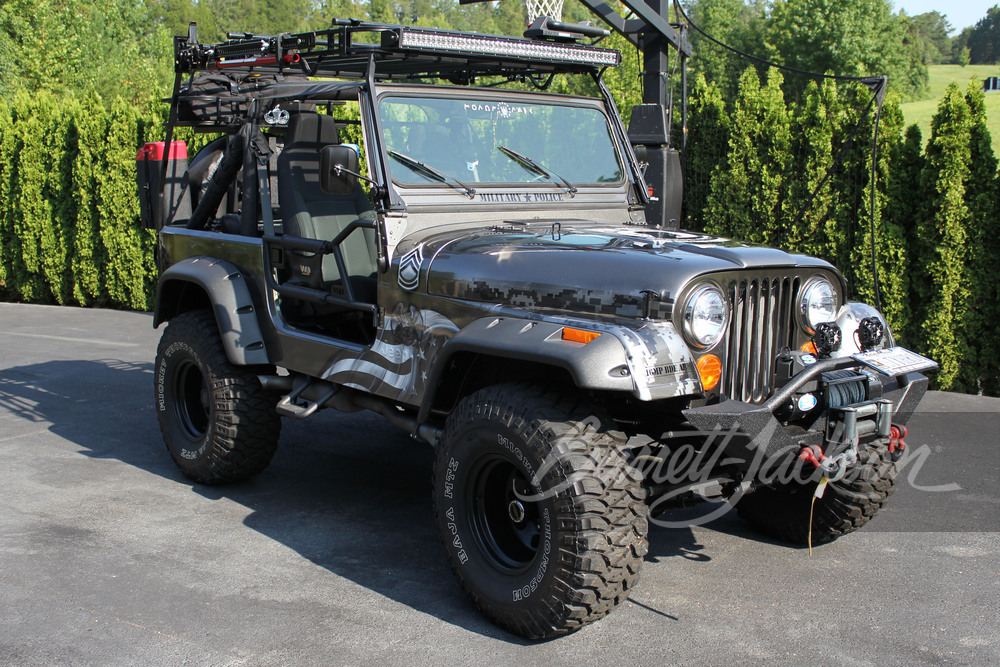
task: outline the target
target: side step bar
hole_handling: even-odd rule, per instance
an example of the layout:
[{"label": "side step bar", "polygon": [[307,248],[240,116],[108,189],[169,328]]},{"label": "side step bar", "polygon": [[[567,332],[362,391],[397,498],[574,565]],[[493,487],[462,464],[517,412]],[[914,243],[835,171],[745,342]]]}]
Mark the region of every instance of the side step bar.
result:
[{"label": "side step bar", "polygon": [[[292,390],[279,401],[275,409],[279,414],[301,420],[308,417],[325,404],[337,393],[340,387],[323,381],[311,381],[304,376],[294,377]],[[308,390],[322,384],[328,387],[318,387],[320,391],[318,397],[312,400],[301,396]],[[266,390],[270,387],[262,379],[262,383]]]},{"label": "side step bar", "polygon": [[279,414],[301,420],[305,419],[324,406],[343,412],[371,411],[381,415],[395,426],[410,433],[412,437],[436,446],[444,431],[428,423],[418,423],[415,411],[409,410],[389,400],[326,381],[301,375],[280,376],[276,375],[257,376],[265,390],[285,394],[275,408]]}]

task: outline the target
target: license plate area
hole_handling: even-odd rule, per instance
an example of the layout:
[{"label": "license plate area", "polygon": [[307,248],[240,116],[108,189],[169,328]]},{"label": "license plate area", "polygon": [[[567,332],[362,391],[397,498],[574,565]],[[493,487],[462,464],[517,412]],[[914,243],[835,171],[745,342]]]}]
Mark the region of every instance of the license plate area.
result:
[{"label": "license plate area", "polygon": [[893,376],[937,368],[938,364],[932,360],[902,347],[896,347],[856,354],[851,357],[861,363],[872,368],[885,375]]}]

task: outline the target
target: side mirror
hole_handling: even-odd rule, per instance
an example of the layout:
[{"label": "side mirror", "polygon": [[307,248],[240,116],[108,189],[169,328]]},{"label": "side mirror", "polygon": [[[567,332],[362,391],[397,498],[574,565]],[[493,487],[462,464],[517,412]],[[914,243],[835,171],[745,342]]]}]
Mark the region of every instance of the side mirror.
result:
[{"label": "side mirror", "polygon": [[632,146],[634,153],[636,158],[639,163],[644,163],[648,164],[649,161],[648,150],[647,146],[643,144],[637,144]]},{"label": "side mirror", "polygon": [[330,145],[322,148],[320,154],[320,186],[324,192],[334,195],[345,195],[353,193],[357,183],[358,161],[358,154],[350,147],[342,145]]}]

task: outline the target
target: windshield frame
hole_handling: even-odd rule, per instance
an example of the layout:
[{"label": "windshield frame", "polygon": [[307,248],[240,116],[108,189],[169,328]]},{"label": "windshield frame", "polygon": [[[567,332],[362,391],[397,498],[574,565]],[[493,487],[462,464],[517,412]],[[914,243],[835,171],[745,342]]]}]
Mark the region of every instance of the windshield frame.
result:
[{"label": "windshield frame", "polygon": [[[582,191],[597,190],[621,189],[632,182],[630,164],[619,141],[611,115],[603,99],[568,95],[476,87],[429,85],[423,84],[383,84],[378,85],[378,93],[373,105],[382,122],[382,102],[387,98],[435,99],[461,101],[463,97],[491,103],[526,104],[541,106],[554,106],[593,110],[601,115],[620,175],[616,181],[572,181],[573,185]],[[392,161],[386,158],[386,162],[393,187],[397,189],[401,195],[423,191],[453,194],[462,199],[466,199],[462,190],[453,183],[402,180],[398,170],[393,170]],[[536,182],[514,181],[466,181],[478,191],[490,190],[499,191],[523,190],[544,192],[565,191],[562,182],[545,179]],[[379,139],[380,151],[387,155],[388,147],[384,133]],[[544,156],[530,155],[534,160]],[[501,159],[510,159],[499,153]]]}]

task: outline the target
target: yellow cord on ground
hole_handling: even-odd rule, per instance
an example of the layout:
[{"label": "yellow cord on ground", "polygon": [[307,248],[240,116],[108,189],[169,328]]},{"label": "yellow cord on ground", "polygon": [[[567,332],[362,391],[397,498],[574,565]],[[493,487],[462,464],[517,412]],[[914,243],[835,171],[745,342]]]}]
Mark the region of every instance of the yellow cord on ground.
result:
[{"label": "yellow cord on ground", "polygon": [[812,545],[811,541],[812,533],[813,510],[817,496],[814,494],[811,499],[809,519],[808,534],[807,543],[808,541],[809,556],[812,557]]},{"label": "yellow cord on ground", "polygon": [[827,478],[823,477],[818,484],[811,499],[807,541],[809,552],[809,556],[812,557],[812,542],[811,544],[813,521],[813,512],[815,503],[817,498],[822,498],[829,480]]}]

